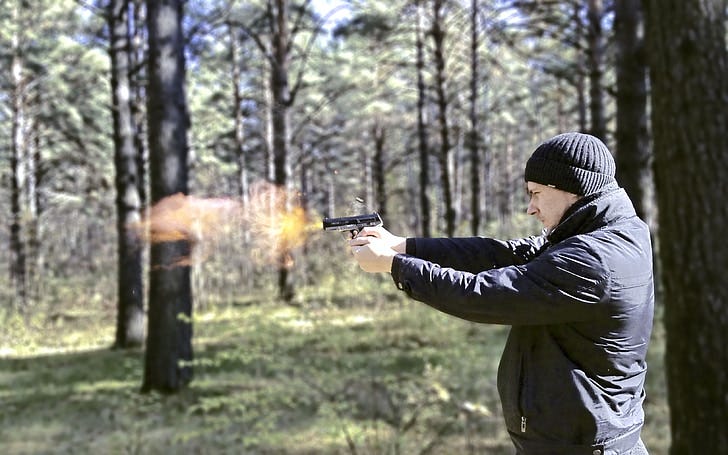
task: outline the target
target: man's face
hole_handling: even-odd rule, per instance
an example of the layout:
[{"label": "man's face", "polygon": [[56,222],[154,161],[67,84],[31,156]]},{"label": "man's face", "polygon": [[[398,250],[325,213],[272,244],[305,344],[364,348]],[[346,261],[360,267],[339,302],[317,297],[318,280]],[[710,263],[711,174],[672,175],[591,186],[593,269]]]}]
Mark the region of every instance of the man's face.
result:
[{"label": "man's face", "polygon": [[527,214],[536,216],[546,229],[550,231],[558,225],[567,209],[580,198],[578,195],[544,185],[529,181],[527,184],[527,189],[529,196],[529,202],[527,210]]}]

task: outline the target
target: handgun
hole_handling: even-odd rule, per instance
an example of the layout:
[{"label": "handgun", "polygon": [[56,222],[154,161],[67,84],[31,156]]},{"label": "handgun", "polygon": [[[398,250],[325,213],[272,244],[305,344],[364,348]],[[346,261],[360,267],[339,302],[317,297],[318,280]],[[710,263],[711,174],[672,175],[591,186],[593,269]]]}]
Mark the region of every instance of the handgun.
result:
[{"label": "handgun", "polygon": [[327,231],[348,231],[350,238],[355,238],[364,227],[370,227],[382,225],[382,221],[380,215],[375,212],[370,214],[358,215],[345,217],[333,218],[323,217],[323,229]]}]

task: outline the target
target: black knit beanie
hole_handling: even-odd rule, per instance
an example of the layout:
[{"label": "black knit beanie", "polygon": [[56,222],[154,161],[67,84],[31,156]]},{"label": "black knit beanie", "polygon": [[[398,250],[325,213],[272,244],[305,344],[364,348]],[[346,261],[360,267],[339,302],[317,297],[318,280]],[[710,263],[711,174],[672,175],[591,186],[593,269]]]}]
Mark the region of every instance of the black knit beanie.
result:
[{"label": "black knit beanie", "polygon": [[526,163],[525,180],[554,187],[575,194],[584,196],[598,192],[608,186],[616,186],[615,174],[616,168],[615,162],[610,152],[602,141],[595,137],[587,134],[572,132],[558,135],[540,144]]}]

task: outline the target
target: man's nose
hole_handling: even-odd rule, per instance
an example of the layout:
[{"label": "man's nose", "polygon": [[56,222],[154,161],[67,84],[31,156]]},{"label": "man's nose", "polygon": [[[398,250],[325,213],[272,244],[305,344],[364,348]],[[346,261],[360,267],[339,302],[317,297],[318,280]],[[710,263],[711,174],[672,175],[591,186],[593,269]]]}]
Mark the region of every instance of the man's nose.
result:
[{"label": "man's nose", "polygon": [[529,203],[527,207],[527,214],[530,215],[534,215],[537,213],[537,209],[536,208],[532,202],[529,202]]}]

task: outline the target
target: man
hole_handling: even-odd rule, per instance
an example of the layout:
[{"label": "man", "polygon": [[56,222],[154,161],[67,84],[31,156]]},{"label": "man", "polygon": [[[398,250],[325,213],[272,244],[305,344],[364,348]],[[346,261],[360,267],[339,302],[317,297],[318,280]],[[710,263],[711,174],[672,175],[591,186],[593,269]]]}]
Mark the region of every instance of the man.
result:
[{"label": "man", "polygon": [[381,228],[367,228],[349,242],[354,256],[363,270],[370,272],[390,272],[398,288],[411,297],[444,312],[470,321],[512,325],[498,370],[498,387],[506,425],[518,454],[600,455],[605,454],[647,454],[639,435],[644,421],[643,408],[646,352],[651,333],[654,301],[651,244],[648,228],[636,215],[630,199],[615,181],[615,163],[607,147],[598,139],[587,134],[563,133],[540,144],[526,164],[525,178],[530,199],[527,213],[537,217],[545,228],[542,236],[506,241],[483,238],[426,239],[398,237]]}]

